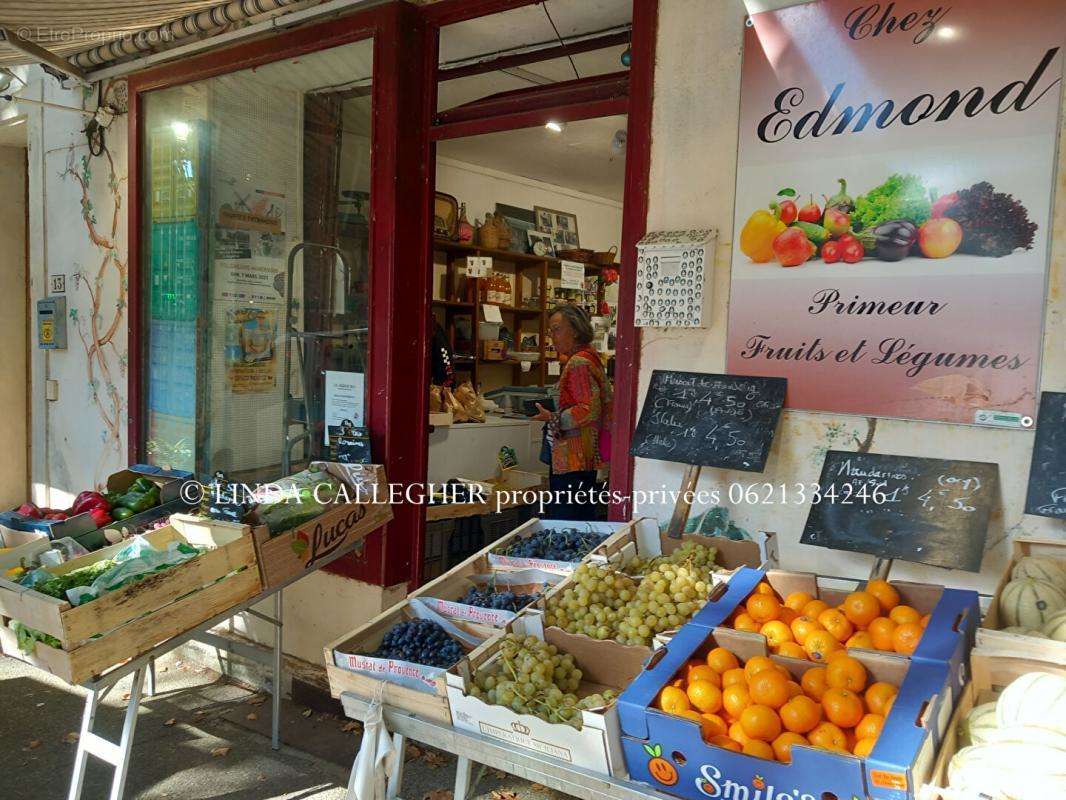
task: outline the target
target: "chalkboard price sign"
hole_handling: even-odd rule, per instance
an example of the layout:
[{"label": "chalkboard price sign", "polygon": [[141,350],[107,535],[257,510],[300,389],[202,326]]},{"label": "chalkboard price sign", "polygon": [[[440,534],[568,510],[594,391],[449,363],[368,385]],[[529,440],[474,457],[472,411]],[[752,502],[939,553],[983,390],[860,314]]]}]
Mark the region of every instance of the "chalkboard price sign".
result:
[{"label": "chalkboard price sign", "polygon": [[698,466],[760,472],[764,469],[784,401],[787,383],[785,379],[656,370],[652,376],[630,451],[631,455]]},{"label": "chalkboard price sign", "polygon": [[998,493],[998,465],[993,463],[958,461],[830,450],[826,455],[816,496],[813,501],[800,543],[870,554],[875,556],[976,572],[980,571],[991,510]]},{"label": "chalkboard price sign", "polygon": [[1030,470],[1025,511],[1029,514],[1066,519],[1066,393],[1044,392],[1041,397],[1035,441]]}]

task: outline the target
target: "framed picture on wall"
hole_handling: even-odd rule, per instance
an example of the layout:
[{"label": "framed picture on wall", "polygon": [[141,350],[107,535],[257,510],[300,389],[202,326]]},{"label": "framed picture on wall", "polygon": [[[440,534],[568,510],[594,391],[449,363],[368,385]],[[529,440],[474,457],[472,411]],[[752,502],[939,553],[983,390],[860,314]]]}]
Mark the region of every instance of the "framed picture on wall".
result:
[{"label": "framed picture on wall", "polygon": [[550,235],[556,246],[576,248],[580,246],[579,241],[577,218],[576,214],[535,206],[534,211],[536,219],[537,230]]},{"label": "framed picture on wall", "polygon": [[555,249],[551,234],[531,230],[527,232],[529,251],[534,254],[540,256],[555,256]]},{"label": "framed picture on wall", "polygon": [[532,242],[527,240],[527,232],[536,230],[535,213],[530,209],[525,209],[501,203],[496,203],[496,213],[502,216],[511,231],[510,252],[523,253],[529,252]]}]

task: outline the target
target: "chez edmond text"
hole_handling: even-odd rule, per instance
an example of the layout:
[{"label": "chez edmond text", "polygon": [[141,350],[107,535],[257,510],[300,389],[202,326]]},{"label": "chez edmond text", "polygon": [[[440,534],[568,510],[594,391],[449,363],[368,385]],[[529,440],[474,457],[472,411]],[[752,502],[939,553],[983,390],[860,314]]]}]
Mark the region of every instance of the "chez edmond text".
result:
[{"label": "chez edmond text", "polygon": [[[1030,360],[1018,354],[932,351],[921,347],[903,337],[889,336],[873,342],[865,338],[842,346],[826,342],[821,336],[797,344],[777,345],[768,334],[755,334],[746,341],[740,357],[751,360],[821,362],[832,359],[838,363],[858,363],[868,361],[874,365],[904,368],[908,377],[917,377],[928,367],[943,367],[977,369],[1018,370]],[[810,316],[855,316],[872,318],[895,317],[936,317],[948,308],[948,302],[920,299],[894,300],[862,298],[858,295],[844,296],[835,288],[817,290],[812,296],[807,311]]]}]

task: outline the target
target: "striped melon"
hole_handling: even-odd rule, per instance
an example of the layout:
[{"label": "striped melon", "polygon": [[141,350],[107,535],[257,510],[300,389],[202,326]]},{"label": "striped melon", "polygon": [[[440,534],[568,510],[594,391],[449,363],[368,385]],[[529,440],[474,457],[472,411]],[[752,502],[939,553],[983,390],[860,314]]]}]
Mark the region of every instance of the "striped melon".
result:
[{"label": "striped melon", "polygon": [[1058,611],[1066,608],[1066,591],[1049,582],[1031,578],[1020,578],[1009,582],[1002,590],[999,601],[1000,608],[1005,626],[1019,626],[1031,629],[1041,629],[1048,618]]},{"label": "striped melon", "polygon": [[1007,743],[1045,745],[1063,751],[1066,758],[1066,728],[1062,727],[1057,728],[1035,725],[1017,725],[1004,728],[995,728],[986,731],[986,742],[975,742],[975,744]]},{"label": "striped melon", "polygon": [[1047,581],[1061,588],[1066,588],[1066,561],[1045,556],[1026,556],[1019,560],[1015,565],[1012,571],[1012,579],[1030,578]]},{"label": "striped melon", "polygon": [[1012,627],[1003,628],[1002,632],[1010,633],[1040,638],[1048,638],[1042,631],[1038,630],[1029,629],[1022,626],[1010,626]]},{"label": "striped melon", "polygon": [[996,800],[1047,800],[1066,796],[1066,751],[1050,745],[1018,742],[997,742],[963,748],[952,758],[948,768],[949,785],[962,797],[992,798]]},{"label": "striped melon", "polygon": [[997,730],[996,711],[996,702],[990,702],[973,707],[962,723],[959,732],[962,745],[987,743],[989,735]]},{"label": "striped melon", "polygon": [[1045,636],[1050,639],[1060,642],[1066,642],[1066,608],[1054,614],[1046,621],[1044,626],[1041,631],[1041,635]]},{"label": "striped melon", "polygon": [[997,701],[996,718],[998,727],[1003,728],[1018,725],[1040,725],[1057,728],[1066,728],[1066,678],[1044,672],[1030,672],[1016,679],[1004,690]]}]

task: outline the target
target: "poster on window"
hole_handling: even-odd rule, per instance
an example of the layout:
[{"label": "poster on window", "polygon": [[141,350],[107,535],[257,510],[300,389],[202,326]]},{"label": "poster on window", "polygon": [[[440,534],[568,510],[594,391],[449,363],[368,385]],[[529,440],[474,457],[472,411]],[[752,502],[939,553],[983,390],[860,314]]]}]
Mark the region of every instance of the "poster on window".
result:
[{"label": "poster on window", "polygon": [[213,297],[216,302],[231,303],[247,306],[283,306],[285,299],[285,272],[270,262],[265,263],[254,260],[222,260],[216,259],[213,280]]},{"label": "poster on window", "polygon": [[1047,279],[1066,17],[1058,0],[1028,0],[1005,7],[997,0],[970,0],[949,6],[905,0],[887,3],[825,0],[752,15],[745,30],[728,338],[729,373],[787,377],[789,408],[964,423],[1029,427],[1035,414]]},{"label": "poster on window", "polygon": [[225,350],[228,388],[234,394],[253,394],[273,391],[276,386],[277,356],[278,314],[277,309],[232,309],[226,312]]}]

